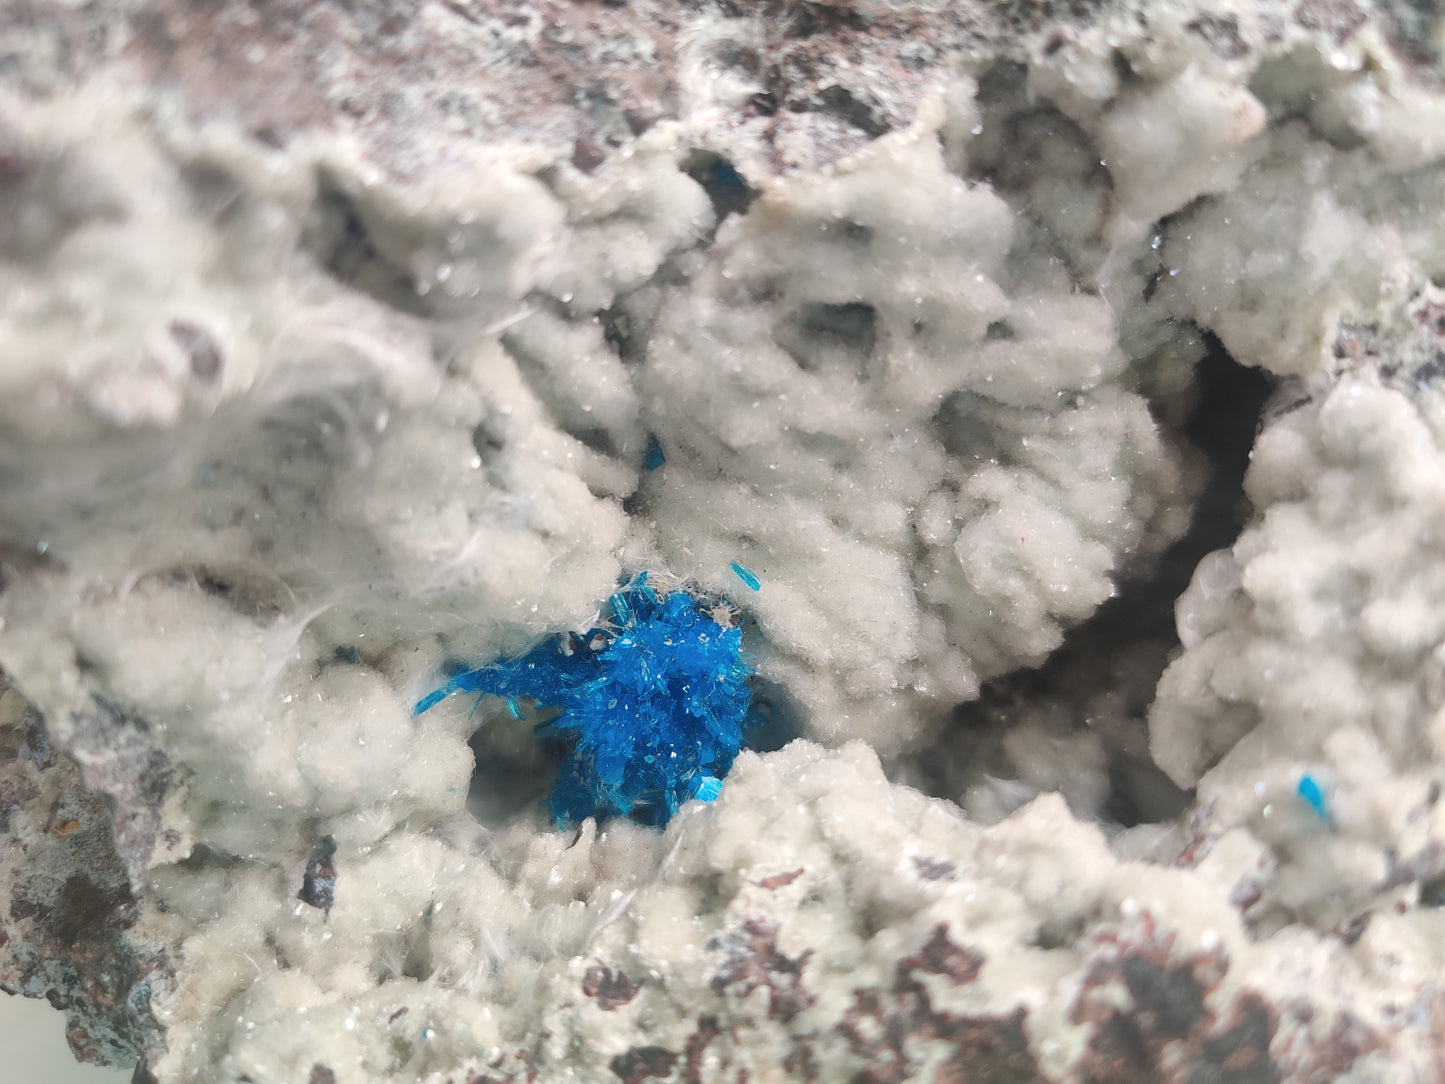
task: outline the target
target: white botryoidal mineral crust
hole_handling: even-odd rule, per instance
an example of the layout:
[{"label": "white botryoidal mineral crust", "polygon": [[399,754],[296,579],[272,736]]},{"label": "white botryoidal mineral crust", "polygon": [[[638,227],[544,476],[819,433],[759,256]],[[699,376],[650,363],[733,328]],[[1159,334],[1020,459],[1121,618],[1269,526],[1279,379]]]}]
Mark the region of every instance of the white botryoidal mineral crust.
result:
[{"label": "white botryoidal mineral crust", "polygon": [[[498,154],[475,188],[387,187],[338,146],[311,147],[311,162],[255,154],[222,133],[178,131],[162,146],[136,120],[115,119],[105,140],[74,99],[17,111],[23,154],[90,181],[81,192],[27,178],[20,194],[31,217],[62,224],[16,248],[7,318],[7,459],[42,464],[16,475],[17,527],[48,560],[6,593],[5,664],[60,734],[97,692],[154,725],[162,751],[190,769],[186,792],[198,838],[243,854],[276,835],[298,848],[317,826],[340,838],[388,827],[377,806],[423,821],[448,813],[465,795],[464,725],[411,724],[404,703],[445,649],[465,659],[523,645],[544,630],[584,626],[623,568],[657,566],[733,597],[756,622],[759,670],[793,697],[806,732],[834,740],[862,734],[884,751],[915,746],[983,677],[1040,660],[1111,591],[1121,564],[1177,535],[1187,514],[1178,468],[1141,398],[1119,382],[1126,367],[1104,299],[1079,294],[1050,258],[1014,255],[1016,213],[987,188],[946,171],[936,133],[945,112],[936,102],[910,130],[881,138],[830,175],[779,177],[705,249],[696,240],[714,221],[706,196],[675,162],[680,131],[659,131],[590,177],[567,173],[549,189]],[[381,255],[416,281],[415,313],[384,305],[316,266],[340,192]],[[629,372],[604,340],[596,311],[638,287],[670,256],[679,268],[657,290],[641,368]],[[438,767],[430,792],[376,786],[391,760]],[[115,270],[169,228],[175,251],[132,275]],[[649,432],[669,457],[636,488]],[[750,593],[728,568],[734,559],[758,571],[763,588]],[[617,500],[635,489],[645,511],[628,520]],[[856,313],[862,330],[831,325]]]},{"label": "white botryoidal mineral crust", "polygon": [[[143,1071],[161,1083],[584,1080],[958,1079],[963,1058],[1019,1080],[1258,1069],[1260,1079],[1424,1080],[1438,1063],[1441,892],[1439,577],[1442,307],[1445,116],[1438,25],[1391,6],[1121,4],[1015,25],[995,6],[853,3],[754,13],[739,5],[581,5],[494,15],[482,4],[428,4],[398,23],[370,5],[278,4],[273,25],[237,3],[135,14],[120,0],[0,21],[7,58],[0,121],[0,666],[114,817],[115,879],[139,901],[120,937],[148,952],[145,994],[75,1010],[132,1024],[103,1059],[151,1027]],[[715,807],[690,806],[664,833],[620,823],[565,832],[491,794],[531,746],[502,723],[474,782],[469,703],[410,715],[446,658],[482,659],[591,622],[620,576],[642,569],[687,579],[739,609],[768,695],[809,740],[741,760]],[[1029,768],[998,786],[988,828],[883,777],[877,756],[920,755],[987,679],[1036,664],[1184,532],[1203,478],[1179,431],[1206,331],[1241,362],[1287,378],[1259,439],[1248,483],[1256,517],[1235,546],[1203,562],[1178,608],[1182,647],[1149,718],[1154,760],[1199,798],[1174,867],[1122,861],[1156,825],[1104,842],[1110,766],[1097,728],[1032,720],[1001,740]],[[57,833],[28,739],[7,742],[6,831]],[[298,901],[304,870],[328,836],[336,845],[334,907]],[[19,892],[7,915],[18,938],[73,929]],[[1323,814],[1294,793],[1304,772],[1325,789]]]},{"label": "white botryoidal mineral crust", "polygon": [[[517,1037],[545,1034],[528,1056],[551,1080],[605,1079],[638,1050],[707,1079],[798,1079],[809,1064],[817,1080],[847,1079],[882,1052],[909,1059],[921,1071],[964,1060],[948,1029],[984,1037],[972,1063],[1055,1077],[1082,1063],[1106,1069],[1102,1047],[1090,1053],[1092,1024],[1126,1007],[1130,997],[1173,996],[1177,1017],[1140,1041],[1164,1044],[1172,1027],[1230,1050],[1231,1029],[1279,986],[1315,982],[1321,1016],[1308,1020],[1301,1004],[1268,1022],[1270,1033],[1350,1031],[1379,1038],[1400,1027],[1381,1006],[1412,995],[1418,976],[1385,960],[1394,946],[1419,934],[1404,917],[1382,918],[1353,953],[1332,938],[1301,932],[1255,944],[1230,899],[1235,882],[1253,872],[1260,850],[1241,835],[1227,838],[1194,870],[1117,862],[1097,829],[1074,820],[1058,796],[1041,797],[1008,821],[986,830],[961,819],[949,804],[888,783],[871,751],[858,742],[830,752],[800,741],[767,758],[745,752],[716,805],[691,805],[662,834],[621,823],[564,838],[521,826],[493,837],[487,858],[462,854],[438,837],[403,832],[340,864],[336,907],[328,916],[274,895],[271,870],[245,863],[199,876],[162,872],[155,884],[154,930],[189,930],[185,951],[211,963],[188,971],[162,1018],[173,1034],[190,1038],[162,1064],[183,1080],[220,1070],[229,1079],[304,1080],[314,1064],[327,1066],[339,1084],[444,1079],[469,1064],[500,1079],[526,1079]],[[1403,1030],[1393,1067],[1424,1066],[1424,1037]],[[1308,1069],[1309,1043],[1297,1059],[1279,1058],[1286,1073]],[[1252,1035],[1237,1048],[1261,1057],[1266,1036]],[[1369,1059],[1355,1079],[1386,1079]],[[426,982],[409,973],[434,968]]]},{"label": "white botryoidal mineral crust", "polygon": [[[1387,369],[1368,356],[1314,394],[1287,387],[1255,446],[1246,486],[1257,517],[1232,548],[1206,557],[1177,606],[1183,652],[1164,674],[1150,718],[1154,760],[1180,784],[1196,788],[1208,833],[1244,823],[1275,845],[1282,867],[1256,905],[1262,913],[1305,915],[1318,924],[1346,922],[1399,881],[1437,877],[1439,765],[1445,740],[1441,642],[1442,574],[1437,542],[1445,528],[1445,409],[1425,366],[1436,365],[1443,338],[1441,293],[1430,288],[1401,317],[1407,326],[1379,329],[1393,344]],[[1307,773],[1325,792],[1327,825],[1301,803],[1294,790]]]}]

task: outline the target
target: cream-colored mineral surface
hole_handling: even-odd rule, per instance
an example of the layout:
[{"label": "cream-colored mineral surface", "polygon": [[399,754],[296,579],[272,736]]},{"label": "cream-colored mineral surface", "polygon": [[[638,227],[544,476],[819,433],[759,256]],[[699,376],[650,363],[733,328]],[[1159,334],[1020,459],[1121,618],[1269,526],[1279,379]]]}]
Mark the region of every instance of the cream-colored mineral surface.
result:
[{"label": "cream-colored mineral surface", "polygon": [[[1051,1080],[1438,1080],[1445,1026],[1445,572],[1445,19],[1404,0],[1046,5],[837,2],[357,3],[25,0],[0,12],[0,824],[15,846],[0,870],[0,986],[66,1007],[77,1054],[137,1068],[137,1081],[275,1084]],[[539,806],[554,760],[504,707],[455,702],[412,716],[444,674],[595,623],[608,593],[638,571],[688,584],[742,620],[766,727],[712,804],[690,803],[664,830],[618,821],[558,829]],[[1240,501],[1235,484],[1269,382]]]}]

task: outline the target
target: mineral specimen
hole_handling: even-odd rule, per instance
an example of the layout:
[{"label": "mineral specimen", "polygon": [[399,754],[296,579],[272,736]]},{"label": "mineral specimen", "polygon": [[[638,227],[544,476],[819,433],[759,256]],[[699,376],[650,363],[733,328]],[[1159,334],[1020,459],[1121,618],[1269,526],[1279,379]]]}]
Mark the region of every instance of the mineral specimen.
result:
[{"label": "mineral specimen", "polygon": [[[1445,23],[1430,5],[1391,0],[1096,0],[1068,5],[894,0],[688,0],[681,2],[23,0],[0,5],[0,549],[0,982],[65,1009],[73,1050],[157,1084],[566,1081],[1435,1080],[1445,1059],[1441,533],[1445,436]],[[557,761],[532,730],[542,720],[569,766],[546,812]],[[413,714],[441,682],[504,699],[453,698]],[[655,597],[616,586],[646,568]],[[744,697],[759,723],[739,753]]]},{"label": "mineral specimen", "polygon": [[645,572],[609,600],[605,626],[540,645],[517,660],[504,660],[458,674],[416,706],[417,715],[458,690],[506,696],[514,716],[519,695],[560,713],[537,727],[540,734],[561,736],[569,747],[548,803],[559,825],[577,824],[588,817],[628,814],[664,825],[689,797],[713,798],[741,747],[750,698],[746,680],[752,670],[741,654],[741,628],[720,622],[690,592],[676,589],[661,596],[648,584]]}]

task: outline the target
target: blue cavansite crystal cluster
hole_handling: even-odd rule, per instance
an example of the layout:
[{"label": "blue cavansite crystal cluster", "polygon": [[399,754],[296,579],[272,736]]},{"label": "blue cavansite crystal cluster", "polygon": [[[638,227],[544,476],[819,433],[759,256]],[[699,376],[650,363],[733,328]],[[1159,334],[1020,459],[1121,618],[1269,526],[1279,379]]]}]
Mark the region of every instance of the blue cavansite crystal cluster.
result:
[{"label": "blue cavansite crystal cluster", "polygon": [[751,667],[741,649],[741,628],[719,620],[703,601],[682,589],[661,595],[647,584],[645,572],[610,598],[602,624],[585,634],[569,633],[539,645],[523,656],[461,672],[416,705],[418,715],[456,691],[506,696],[513,714],[520,717],[519,697],[560,712],[536,728],[539,735],[560,738],[569,748],[548,803],[561,826],[589,817],[625,814],[647,823],[665,824],[685,800],[716,798],[723,778],[740,750],[749,712]]}]

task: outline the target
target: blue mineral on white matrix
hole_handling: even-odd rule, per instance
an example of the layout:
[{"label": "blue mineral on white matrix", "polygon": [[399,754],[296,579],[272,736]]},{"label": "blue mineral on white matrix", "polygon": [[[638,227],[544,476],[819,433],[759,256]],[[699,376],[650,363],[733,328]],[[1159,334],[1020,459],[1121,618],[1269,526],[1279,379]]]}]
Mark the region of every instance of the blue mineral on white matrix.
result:
[{"label": "blue mineral on white matrix", "polygon": [[730,568],[749,589],[757,592],[761,587],[761,582],[755,573],[749,568],[735,561],[730,563]]},{"label": "blue mineral on white matrix", "polygon": [[610,598],[602,625],[583,634],[570,633],[537,646],[525,655],[461,673],[417,704],[417,714],[460,690],[530,700],[561,713],[538,727],[539,734],[560,738],[569,748],[548,803],[559,825],[576,823],[590,816],[626,815],[662,825],[691,797],[712,801],[741,746],[750,704],[748,678],[753,671],[742,650],[740,627],[718,621],[702,601],[683,589],[661,595],[649,586],[644,573]]},{"label": "blue mineral on white matrix", "polygon": [[1298,794],[1321,820],[1329,820],[1329,814],[1325,794],[1319,782],[1313,775],[1307,773],[1300,778],[1296,789]]}]

